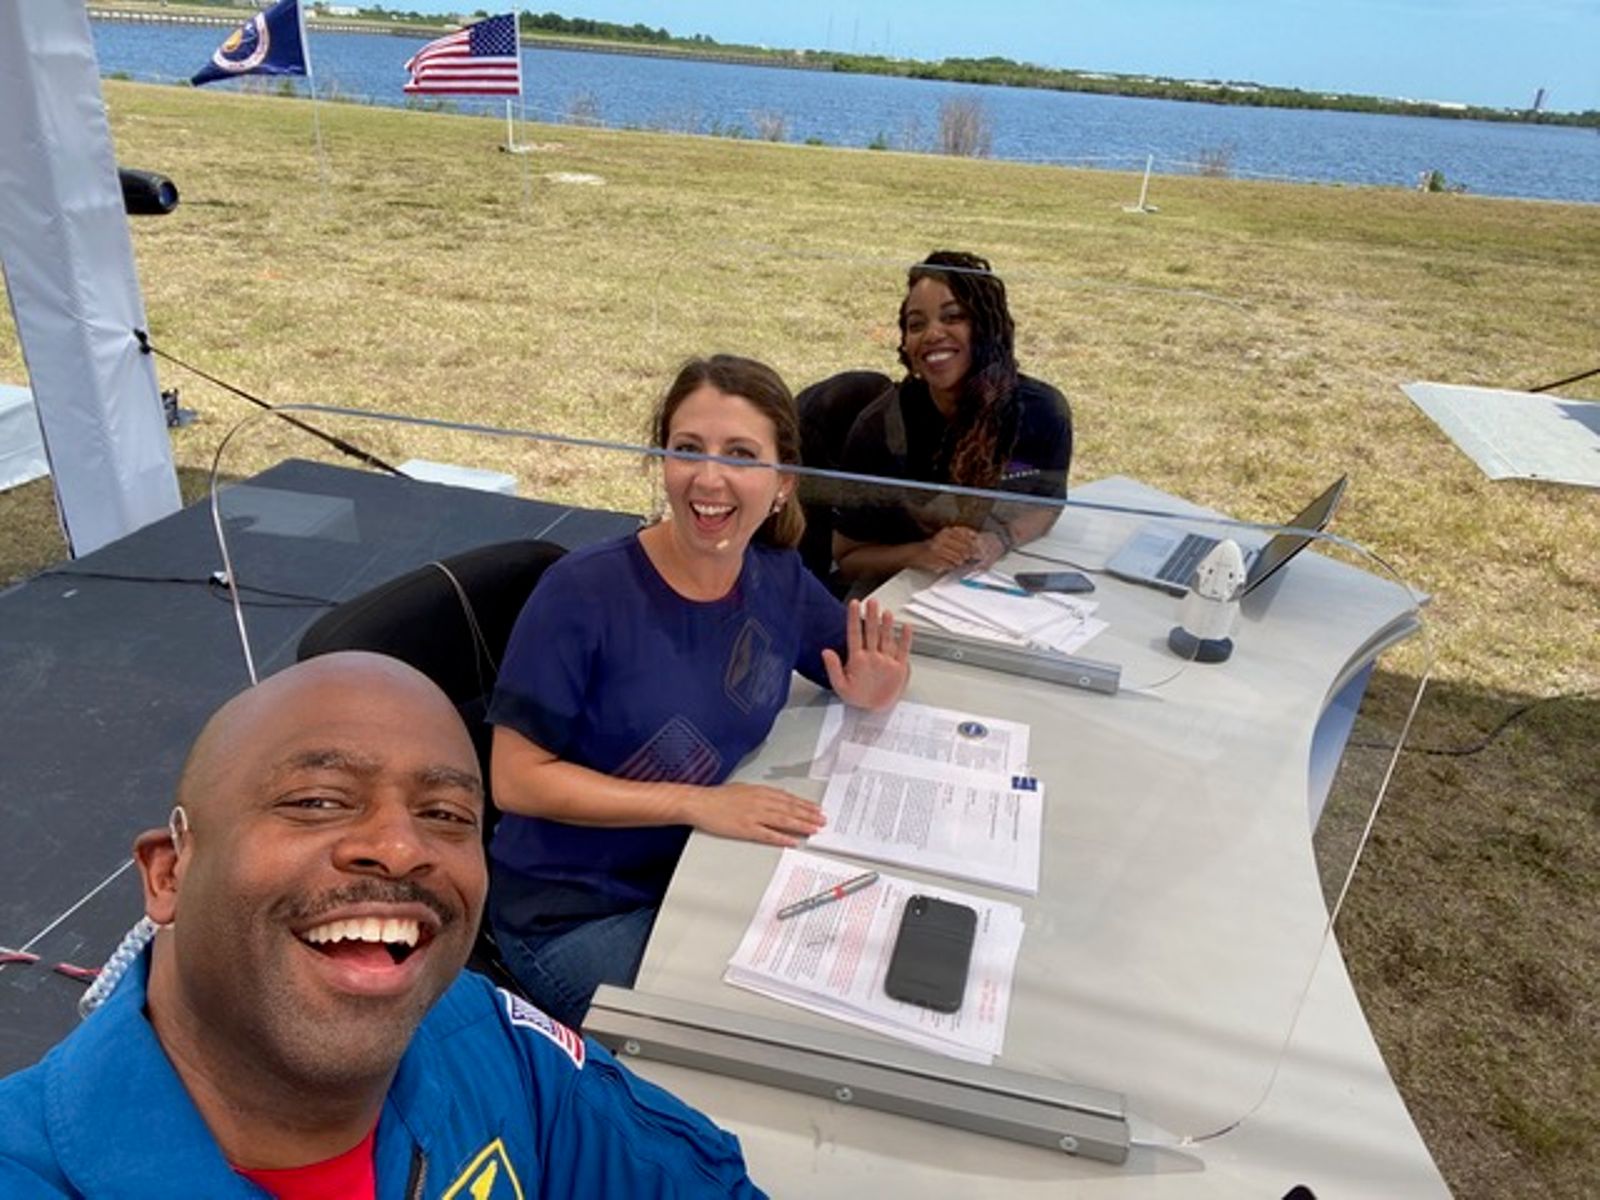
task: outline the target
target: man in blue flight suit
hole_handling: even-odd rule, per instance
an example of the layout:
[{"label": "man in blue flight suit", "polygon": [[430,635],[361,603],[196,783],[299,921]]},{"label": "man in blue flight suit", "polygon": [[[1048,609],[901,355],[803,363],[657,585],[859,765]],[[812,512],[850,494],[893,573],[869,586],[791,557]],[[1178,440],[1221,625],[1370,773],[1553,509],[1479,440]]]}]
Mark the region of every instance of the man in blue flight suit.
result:
[{"label": "man in blue flight suit", "polygon": [[185,765],[169,828],[140,835],[135,844],[147,915],[159,931],[103,1005],[38,1065],[0,1082],[0,1194],[11,1200],[37,1196],[375,1197],[618,1197],[761,1196],[747,1176],[736,1139],[530,1006],[463,970],[487,891],[481,843],[482,789],[472,744],[449,702],[427,679],[392,658],[340,653],[298,664],[233,699],[206,724]]}]

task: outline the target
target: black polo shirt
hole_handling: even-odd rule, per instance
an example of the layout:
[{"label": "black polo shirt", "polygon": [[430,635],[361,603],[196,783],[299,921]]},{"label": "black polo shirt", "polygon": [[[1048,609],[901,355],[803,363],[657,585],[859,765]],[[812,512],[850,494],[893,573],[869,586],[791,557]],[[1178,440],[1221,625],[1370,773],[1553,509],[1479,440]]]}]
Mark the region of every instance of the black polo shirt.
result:
[{"label": "black polo shirt", "polygon": [[[861,412],[848,433],[839,466],[845,471],[904,480],[948,483],[948,466],[939,460],[948,424],[922,381],[909,379],[878,397]],[[1016,408],[1016,436],[996,490],[1063,498],[1072,451],[1071,409],[1061,393],[1046,383],[1021,375],[1010,401]],[[854,541],[878,544],[901,544],[923,540],[955,520],[954,498],[926,488],[861,488],[855,501],[836,507],[834,529]],[[990,514],[1000,520],[1011,519],[1026,506],[1014,506],[1014,511]]]}]

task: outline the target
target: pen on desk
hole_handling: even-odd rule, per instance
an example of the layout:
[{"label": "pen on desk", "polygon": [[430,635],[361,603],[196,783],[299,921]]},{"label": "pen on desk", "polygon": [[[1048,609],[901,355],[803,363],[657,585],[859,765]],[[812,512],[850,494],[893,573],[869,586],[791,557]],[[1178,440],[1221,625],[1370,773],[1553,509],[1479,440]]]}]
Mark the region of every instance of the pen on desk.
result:
[{"label": "pen on desk", "polygon": [[780,909],[777,913],[777,920],[786,920],[847,896],[874,884],[880,878],[877,871],[870,871],[842,882],[814,895],[795,902]]},{"label": "pen on desk", "polygon": [[1030,594],[1020,587],[982,581],[970,578],[962,578],[959,582],[964,586],[981,590],[987,590],[1015,596],[1025,597]]}]

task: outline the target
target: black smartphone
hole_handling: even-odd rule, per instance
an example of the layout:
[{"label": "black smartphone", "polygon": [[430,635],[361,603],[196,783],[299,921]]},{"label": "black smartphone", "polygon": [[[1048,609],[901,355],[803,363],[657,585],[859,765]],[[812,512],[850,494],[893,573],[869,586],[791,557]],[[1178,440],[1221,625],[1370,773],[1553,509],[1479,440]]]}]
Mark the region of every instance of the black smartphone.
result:
[{"label": "black smartphone", "polygon": [[1016,584],[1027,592],[1085,593],[1095,591],[1095,585],[1087,575],[1073,571],[1037,572],[1021,572],[1014,576]]},{"label": "black smartphone", "polygon": [[962,1005],[978,916],[972,907],[918,894],[909,897],[903,910],[884,985],[887,994],[899,1000],[947,1013],[957,1011]]}]

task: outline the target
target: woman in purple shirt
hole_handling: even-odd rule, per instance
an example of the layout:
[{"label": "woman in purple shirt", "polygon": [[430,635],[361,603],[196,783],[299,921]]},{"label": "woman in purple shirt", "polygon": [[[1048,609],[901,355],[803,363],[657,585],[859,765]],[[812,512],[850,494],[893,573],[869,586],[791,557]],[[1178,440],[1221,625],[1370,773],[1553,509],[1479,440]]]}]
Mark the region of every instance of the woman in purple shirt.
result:
[{"label": "woman in purple shirt", "polygon": [[796,670],[854,706],[877,710],[894,705],[907,683],[910,635],[874,602],[842,606],[803,566],[793,549],[803,529],[792,478],[775,467],[799,462],[799,429],[792,397],[773,370],[751,360],[720,356],[687,363],[662,401],[653,424],[654,443],[670,452],[662,469],[669,514],[640,533],[569,553],[546,572],[517,622],[488,717],[495,726],[491,790],[504,813],[491,850],[490,921],[507,963],[532,998],[563,1022],[579,1023],[599,982],[631,983],[661,899],[691,829],[782,846],[795,845],[824,824],[818,805],[777,788],[726,780],[769,733]]}]

